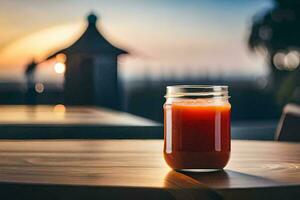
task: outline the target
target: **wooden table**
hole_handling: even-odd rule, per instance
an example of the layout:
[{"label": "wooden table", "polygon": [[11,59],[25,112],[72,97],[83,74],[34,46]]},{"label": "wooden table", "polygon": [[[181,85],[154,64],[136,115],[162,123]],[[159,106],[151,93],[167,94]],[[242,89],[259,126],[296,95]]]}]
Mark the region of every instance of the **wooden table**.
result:
[{"label": "wooden table", "polygon": [[126,113],[109,109],[97,107],[53,105],[40,105],[36,106],[20,105],[2,105],[0,108],[0,139],[92,139],[106,139],[133,138],[137,139],[150,138],[155,139],[162,138],[163,133],[163,129],[162,125],[151,120]]},{"label": "wooden table", "polygon": [[0,196],[10,199],[122,199],[221,199],[220,195],[226,199],[253,199],[257,198],[264,199],[300,199],[300,143],[291,143],[248,141],[241,141],[233,140],[232,145],[232,158],[224,171],[205,173],[182,173],[173,171],[165,164],[162,154],[163,140],[84,140],[16,141],[0,141]]}]

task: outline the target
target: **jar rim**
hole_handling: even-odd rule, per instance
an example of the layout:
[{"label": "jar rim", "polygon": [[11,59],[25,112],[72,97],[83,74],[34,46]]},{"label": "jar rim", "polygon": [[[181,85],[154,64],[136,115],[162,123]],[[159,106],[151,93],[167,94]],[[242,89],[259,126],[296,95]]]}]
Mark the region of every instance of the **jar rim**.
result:
[{"label": "jar rim", "polygon": [[228,86],[226,85],[174,85],[172,86],[167,86],[167,91],[165,97],[168,98],[186,97],[193,98],[211,98],[216,97],[229,98],[228,93]]}]

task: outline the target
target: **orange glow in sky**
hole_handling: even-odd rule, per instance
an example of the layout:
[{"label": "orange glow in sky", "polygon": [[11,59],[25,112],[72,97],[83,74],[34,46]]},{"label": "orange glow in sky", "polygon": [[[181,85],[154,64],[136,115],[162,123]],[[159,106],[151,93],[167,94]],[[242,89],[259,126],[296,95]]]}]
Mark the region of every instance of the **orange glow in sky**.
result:
[{"label": "orange glow in sky", "polygon": [[[78,3],[77,1],[64,1],[59,4],[55,1],[40,1],[34,4],[16,1],[9,1],[5,3],[0,2],[0,26],[2,35],[0,39],[0,80],[7,78],[22,80],[25,66],[33,60],[41,62],[50,54],[70,45],[79,38],[86,26],[85,17],[91,10],[100,15],[98,26],[105,37],[113,44],[129,51],[130,55],[119,58],[119,70],[121,75],[128,78],[143,76],[145,74],[155,77],[164,76],[175,76],[186,74],[193,76],[202,76],[206,74],[215,74],[230,75],[238,73],[253,74],[262,74],[266,71],[264,58],[248,52],[246,41],[248,30],[249,21],[266,3],[259,1],[245,3],[248,5],[234,3],[235,7],[231,6],[232,12],[227,11],[228,5],[212,1],[190,2],[194,5],[187,4],[183,6],[181,1],[167,1],[163,4],[159,1],[140,1],[133,3],[129,0],[124,4],[120,0],[120,8],[113,3],[99,1],[86,1]],[[62,79],[65,70],[64,61],[54,59],[40,64],[37,71],[37,77],[42,81]],[[24,35],[19,34],[22,30]]]},{"label": "orange glow in sky", "polygon": [[[21,77],[24,70],[24,66],[28,63],[33,59],[38,62],[42,61],[50,54],[64,47],[69,45],[77,39],[80,35],[84,28],[84,24],[80,23],[74,24],[69,24],[53,27],[43,30],[39,31],[28,36],[20,39],[12,43],[4,48],[0,50],[0,65],[1,75],[8,75],[8,76],[17,74]],[[55,74],[50,74],[51,77]]]}]

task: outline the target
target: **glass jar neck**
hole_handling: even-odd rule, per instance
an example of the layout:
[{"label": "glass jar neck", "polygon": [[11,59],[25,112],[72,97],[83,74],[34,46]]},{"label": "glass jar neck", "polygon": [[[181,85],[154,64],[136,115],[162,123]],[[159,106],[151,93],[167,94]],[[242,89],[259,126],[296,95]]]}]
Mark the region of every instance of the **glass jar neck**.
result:
[{"label": "glass jar neck", "polygon": [[167,86],[167,92],[165,96],[165,98],[180,99],[219,99],[228,100],[229,96],[228,95],[228,86],[224,86],[204,85],[177,85],[175,86]]}]

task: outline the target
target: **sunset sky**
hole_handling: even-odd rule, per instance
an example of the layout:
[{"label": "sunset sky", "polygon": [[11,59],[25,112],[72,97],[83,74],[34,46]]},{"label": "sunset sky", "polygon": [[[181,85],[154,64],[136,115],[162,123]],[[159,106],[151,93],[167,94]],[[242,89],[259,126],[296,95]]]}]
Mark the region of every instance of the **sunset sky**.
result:
[{"label": "sunset sky", "polygon": [[[266,64],[261,56],[249,52],[246,43],[252,16],[273,6],[271,0],[227,0],[223,1],[213,0],[184,1],[176,0],[127,0],[113,1],[87,0],[83,1],[75,0],[53,0],[49,1],[33,0],[13,0],[9,1],[0,1],[0,80],[21,80],[25,65],[33,58],[40,61],[50,53],[65,47],[69,45],[78,38],[86,26],[85,17],[91,10],[100,16],[98,26],[106,38],[114,44],[129,51],[130,55],[120,59],[120,75],[127,78],[138,78],[146,74],[156,77],[187,74],[201,76],[206,74],[229,75],[260,75],[266,73]],[[62,75],[55,74],[51,63],[45,63],[38,68],[39,79],[58,80]]]}]

